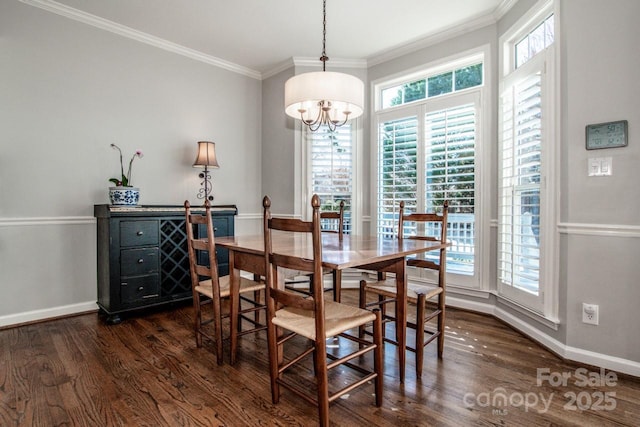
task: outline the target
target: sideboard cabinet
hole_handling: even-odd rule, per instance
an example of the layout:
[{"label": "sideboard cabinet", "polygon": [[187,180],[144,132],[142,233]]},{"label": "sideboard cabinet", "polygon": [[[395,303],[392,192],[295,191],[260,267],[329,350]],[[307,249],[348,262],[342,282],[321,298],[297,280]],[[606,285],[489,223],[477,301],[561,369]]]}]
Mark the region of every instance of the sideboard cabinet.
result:
[{"label": "sideboard cabinet", "polygon": [[[192,298],[188,253],[186,239],[184,206],[147,206],[125,207],[106,205],[94,205],[94,215],[97,219],[97,301],[101,314],[105,316],[108,323],[120,323],[122,313],[184,300]],[[232,205],[211,207],[215,236],[234,236],[234,219],[238,209]],[[228,275],[228,251],[221,248],[216,250],[219,274]],[[206,237],[204,226],[195,231],[199,237]],[[204,208],[194,207],[193,212],[204,212]]]}]

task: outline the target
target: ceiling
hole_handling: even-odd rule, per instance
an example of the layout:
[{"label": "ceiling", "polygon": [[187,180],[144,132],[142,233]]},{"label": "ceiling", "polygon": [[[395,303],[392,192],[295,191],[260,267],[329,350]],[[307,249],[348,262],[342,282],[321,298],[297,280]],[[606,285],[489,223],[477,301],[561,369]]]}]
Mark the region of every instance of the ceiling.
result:
[{"label": "ceiling", "polygon": [[[128,28],[152,37],[238,66],[263,77],[293,58],[319,58],[322,50],[322,0],[46,0],[21,0],[40,7],[62,9],[68,17],[82,16],[87,24],[99,17],[101,22],[109,21]],[[330,59],[345,59],[375,62],[376,58],[387,57],[396,51],[423,44],[444,32],[457,32],[493,23],[515,0],[327,0],[327,15],[326,52]]]}]

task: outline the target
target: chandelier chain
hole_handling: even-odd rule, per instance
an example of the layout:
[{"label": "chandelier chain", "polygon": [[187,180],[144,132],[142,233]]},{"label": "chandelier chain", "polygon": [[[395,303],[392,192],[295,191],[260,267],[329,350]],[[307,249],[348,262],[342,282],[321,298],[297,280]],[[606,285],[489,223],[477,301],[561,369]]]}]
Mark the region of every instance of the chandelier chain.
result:
[{"label": "chandelier chain", "polygon": [[322,52],[322,56],[320,57],[320,61],[322,61],[323,67],[323,71],[326,71],[326,62],[329,58],[326,55],[326,0],[323,0],[323,33]]}]

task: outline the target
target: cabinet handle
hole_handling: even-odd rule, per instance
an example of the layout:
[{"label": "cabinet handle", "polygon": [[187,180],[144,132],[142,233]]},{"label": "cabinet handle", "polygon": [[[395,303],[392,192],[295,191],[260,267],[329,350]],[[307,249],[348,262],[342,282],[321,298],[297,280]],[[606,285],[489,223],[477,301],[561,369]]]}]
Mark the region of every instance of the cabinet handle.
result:
[{"label": "cabinet handle", "polygon": [[138,236],[142,236],[144,234],[143,231],[139,231],[136,233]]},{"label": "cabinet handle", "polygon": [[142,264],[144,261],[145,260],[141,258],[140,260],[139,258],[137,262],[140,264]]},{"label": "cabinet handle", "polygon": [[217,227],[214,227],[214,232],[218,230]]},{"label": "cabinet handle", "polygon": [[121,286],[126,286],[129,284],[126,282],[121,282]]},{"label": "cabinet handle", "polygon": [[142,287],[141,285],[138,289],[138,291],[143,291],[144,289],[143,285]]}]

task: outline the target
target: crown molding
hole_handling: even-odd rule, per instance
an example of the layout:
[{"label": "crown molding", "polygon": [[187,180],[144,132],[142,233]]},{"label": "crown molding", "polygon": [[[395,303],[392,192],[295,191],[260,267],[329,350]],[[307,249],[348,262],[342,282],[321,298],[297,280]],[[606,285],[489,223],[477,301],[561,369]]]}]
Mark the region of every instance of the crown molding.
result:
[{"label": "crown molding", "polygon": [[497,21],[503,17],[517,2],[519,0],[503,0],[496,8],[493,13],[494,19]]},{"label": "crown molding", "polygon": [[[299,57],[292,58],[279,64],[272,69],[263,73],[225,60],[134,29],[51,0],[18,0],[22,3],[45,10],[88,25],[134,40],[214,66],[258,80],[262,80],[275,75],[293,66],[316,67],[321,68],[317,58]],[[331,59],[330,66],[338,68],[350,68],[363,69],[388,61],[495,23],[511,9],[518,0],[503,0],[496,8],[492,14],[482,16],[461,24],[453,26],[434,34],[411,42],[396,46],[366,59]]]},{"label": "crown molding", "polygon": [[269,78],[279,73],[295,66],[295,62],[294,64],[293,58],[291,58],[284,61],[277,65],[273,68],[267,71],[262,73],[262,80]]},{"label": "crown molding", "polygon": [[380,64],[434,45],[495,23],[496,21],[493,14],[479,17],[464,23],[449,27],[441,31],[420,39],[398,46],[394,47],[366,59],[368,66],[372,66]]},{"label": "crown molding", "polygon": [[166,40],[131,28],[97,16],[79,10],[62,4],[52,0],[18,0],[27,5],[33,6],[100,29],[174,53],[208,64],[256,79],[261,81],[262,77],[260,72],[233,63],[186,47]]}]

